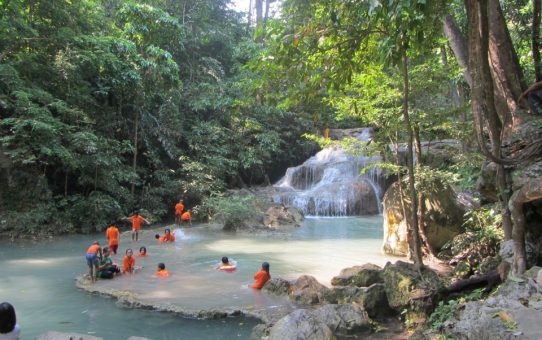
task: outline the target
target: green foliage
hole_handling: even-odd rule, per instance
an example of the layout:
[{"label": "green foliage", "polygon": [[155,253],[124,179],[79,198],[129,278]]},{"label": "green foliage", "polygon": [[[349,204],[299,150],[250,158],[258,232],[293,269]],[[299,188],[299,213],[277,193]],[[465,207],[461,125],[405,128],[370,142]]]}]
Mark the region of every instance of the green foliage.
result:
[{"label": "green foliage", "polygon": [[200,212],[201,213],[205,211],[208,217],[212,219],[220,220],[224,222],[225,229],[230,229],[235,230],[236,227],[244,222],[254,216],[257,210],[256,197],[252,195],[230,195],[226,196],[220,195],[216,195],[208,198],[202,206]]},{"label": "green foliage", "polygon": [[430,316],[428,321],[431,328],[438,331],[443,329],[445,325],[445,322],[453,318],[457,317],[457,313],[461,305],[467,302],[472,301],[477,301],[483,299],[483,289],[476,289],[458,299],[453,299],[446,302],[441,300],[438,305]]}]

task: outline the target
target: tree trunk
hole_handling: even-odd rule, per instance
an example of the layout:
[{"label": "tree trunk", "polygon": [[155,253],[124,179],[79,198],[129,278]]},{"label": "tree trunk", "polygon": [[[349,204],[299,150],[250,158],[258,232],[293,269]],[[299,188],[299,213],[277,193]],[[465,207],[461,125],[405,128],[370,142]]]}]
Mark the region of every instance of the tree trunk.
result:
[{"label": "tree trunk", "polygon": [[468,51],[467,47],[466,40],[461,31],[455,20],[451,15],[447,15],[444,20],[444,32],[449,42],[451,48],[454,54],[459,65],[463,69],[463,73],[465,80],[470,87],[472,87],[472,79],[468,69]]},{"label": "tree trunk", "polygon": [[[402,112],[405,128],[408,134],[407,157],[407,161],[409,185],[409,193],[411,204],[411,208],[410,212],[411,218],[411,223],[410,227],[412,231],[412,237],[409,243],[409,246],[415,266],[420,270],[423,265],[423,260],[421,252],[418,224],[417,194],[415,187],[415,176],[413,160],[413,144],[414,136],[409,114],[409,108],[408,104],[409,96],[408,59],[406,52],[407,41],[402,41],[401,52],[403,83],[403,99]],[[405,219],[408,224],[408,219],[405,215]]]},{"label": "tree trunk", "polygon": [[542,81],[542,67],[540,53],[540,32],[541,10],[541,0],[533,0],[533,11],[532,34],[532,50],[534,66],[536,81]]},{"label": "tree trunk", "polygon": [[247,28],[247,32],[250,29],[252,21],[252,2],[253,4],[252,0],[250,0],[249,3],[248,13]]},{"label": "tree trunk", "polygon": [[[138,146],[138,140],[139,120],[139,112],[136,112],[135,122],[134,133],[134,145],[133,164],[133,168],[134,176],[137,172],[137,166]],[[131,185],[131,192],[132,196],[134,195],[135,191],[135,181],[133,181]]]},{"label": "tree trunk", "polygon": [[263,18],[263,0],[255,0],[256,16],[256,23],[257,25],[261,23]]},{"label": "tree trunk", "polygon": [[514,224],[512,235],[513,235],[514,255],[514,261],[512,270],[516,274],[521,274],[525,272],[527,266],[525,248],[525,215],[523,209],[524,204],[535,200],[542,199],[542,176],[532,179],[528,182],[519,190],[514,193],[510,199],[509,206]]},{"label": "tree trunk", "polygon": [[526,87],[524,83],[523,75],[516,52],[509,33],[499,0],[489,0],[488,5],[489,45],[489,55],[491,62],[490,66],[496,92],[496,108],[503,125],[505,136],[509,136],[515,127],[516,127],[522,122],[517,113],[517,100]]},{"label": "tree trunk", "polygon": [[[505,168],[502,162],[497,161],[502,159],[501,142],[501,124],[495,108],[493,84],[488,59],[489,42],[488,35],[488,0],[466,0],[469,31],[469,69],[473,80],[471,98],[477,138],[482,152],[490,159],[497,162],[497,184],[502,211],[503,225],[505,239],[510,239],[512,228],[507,202],[509,189]],[[491,143],[491,153],[487,149],[483,135],[483,123],[485,119]]]},{"label": "tree trunk", "polygon": [[268,18],[270,5],[271,1],[272,0],[266,0],[265,11],[264,17],[263,21],[266,22]]}]

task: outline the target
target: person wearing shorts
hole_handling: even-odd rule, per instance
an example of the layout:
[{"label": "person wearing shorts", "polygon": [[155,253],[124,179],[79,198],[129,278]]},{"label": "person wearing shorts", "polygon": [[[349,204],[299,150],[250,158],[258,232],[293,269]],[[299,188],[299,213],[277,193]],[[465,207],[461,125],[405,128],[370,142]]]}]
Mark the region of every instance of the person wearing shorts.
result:
[{"label": "person wearing shorts", "polygon": [[91,282],[95,282],[97,279],[98,275],[99,259],[102,255],[101,251],[101,247],[98,241],[95,241],[87,250],[86,257],[86,261],[89,268],[89,275],[91,279]]},{"label": "person wearing shorts", "polygon": [[111,224],[107,229],[105,233],[106,237],[108,240],[108,245],[110,250],[116,255],[118,250],[120,233],[117,227],[113,224]]},{"label": "person wearing shorts", "polygon": [[139,232],[141,228],[141,223],[144,223],[149,224],[151,223],[142,216],[137,213],[135,213],[135,214],[125,219],[132,221],[132,241],[138,241],[138,238]]}]

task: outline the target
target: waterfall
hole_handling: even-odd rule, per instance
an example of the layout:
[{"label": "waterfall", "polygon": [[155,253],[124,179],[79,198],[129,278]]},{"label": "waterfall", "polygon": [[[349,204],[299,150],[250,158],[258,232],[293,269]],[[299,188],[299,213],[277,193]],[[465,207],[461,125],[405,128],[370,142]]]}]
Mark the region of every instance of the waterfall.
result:
[{"label": "waterfall", "polygon": [[[343,149],[336,147],[329,147],[320,151],[299,166],[288,168],[284,177],[274,185],[280,192],[272,197],[275,202],[298,207],[306,216],[348,216],[377,214],[381,212],[381,199],[383,194],[381,188],[384,182],[381,168],[372,168],[360,175],[361,170],[371,163],[382,161],[379,156],[356,156],[346,153]],[[356,137],[366,142],[372,138],[373,130],[368,128],[362,130]]]}]

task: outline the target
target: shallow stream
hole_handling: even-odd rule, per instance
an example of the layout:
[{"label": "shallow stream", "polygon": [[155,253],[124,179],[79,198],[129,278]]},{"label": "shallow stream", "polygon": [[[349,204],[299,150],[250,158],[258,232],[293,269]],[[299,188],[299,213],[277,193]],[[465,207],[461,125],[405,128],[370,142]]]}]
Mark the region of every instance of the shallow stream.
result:
[{"label": "shallow stream", "polygon": [[[340,269],[369,262],[383,266],[387,260],[380,252],[382,236],[382,217],[365,217],[361,218],[338,218],[306,219],[301,227],[289,233],[245,233],[231,234],[203,227],[174,230],[177,239],[174,244],[158,244],[154,238],[155,230],[144,230],[139,243],[131,242],[128,233],[123,233],[120,242],[119,254],[114,256],[115,262],[122,263],[122,254],[128,246],[136,251],[142,245],[147,246],[149,257],[136,259],[136,266],[142,267],[136,274],[123,276],[110,280],[99,280],[98,285],[133,292],[143,301],[178,305],[191,310],[212,309],[262,309],[290,305],[287,300],[260,292],[247,287],[263,261],[270,262],[271,275],[291,279],[303,274],[314,275],[322,284],[329,285],[331,278],[339,273]],[[89,294],[75,288],[73,279],[87,270],[83,254],[94,238],[106,244],[103,235],[62,237],[38,242],[24,241],[12,243],[0,242],[0,300],[10,302],[15,306],[24,339],[29,339],[48,330],[87,333],[109,339],[124,339],[130,336],[142,336],[154,339],[247,339],[256,321],[248,318],[230,318],[223,320],[190,320],[163,313],[119,308],[112,299]],[[223,255],[237,261],[237,270],[231,273],[214,269]],[[164,262],[172,277],[158,279],[153,276],[158,262]]]}]

